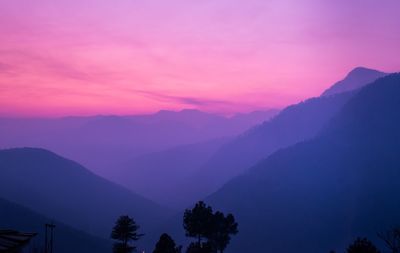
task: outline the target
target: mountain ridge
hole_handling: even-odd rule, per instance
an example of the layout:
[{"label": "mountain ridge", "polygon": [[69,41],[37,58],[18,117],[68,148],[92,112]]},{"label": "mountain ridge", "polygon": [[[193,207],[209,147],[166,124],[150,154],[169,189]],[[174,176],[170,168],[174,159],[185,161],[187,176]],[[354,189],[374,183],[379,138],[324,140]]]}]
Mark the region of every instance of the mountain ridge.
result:
[{"label": "mountain ridge", "polygon": [[112,227],[117,217],[124,214],[133,216],[146,232],[158,224],[173,212],[118,185],[96,175],[75,162],[62,157],[45,149],[27,148],[14,149],[0,150],[0,197],[27,207],[50,218],[54,218],[62,222],[99,237],[108,238]]},{"label": "mountain ridge", "polygon": [[379,78],[383,77],[389,74],[389,73],[382,72],[377,70],[364,67],[356,67],[347,74],[342,80],[337,82],[324,91],[320,96],[328,96],[348,91],[355,90],[364,86],[364,85],[372,82]]},{"label": "mountain ridge", "polygon": [[398,152],[400,145],[400,119],[398,112],[400,105],[400,74],[392,74],[364,87],[331,119],[331,123],[314,138],[294,145],[276,152],[254,166],[247,172],[233,179],[205,200],[213,206],[235,214],[241,227],[241,233],[232,242],[232,247],[226,252],[233,252],[252,249],[262,252],[327,252],[331,250],[342,251],[356,236],[367,236],[379,242],[376,233],[394,226],[400,222],[400,202],[394,197],[400,194],[400,187],[397,182],[400,178],[400,159]]}]

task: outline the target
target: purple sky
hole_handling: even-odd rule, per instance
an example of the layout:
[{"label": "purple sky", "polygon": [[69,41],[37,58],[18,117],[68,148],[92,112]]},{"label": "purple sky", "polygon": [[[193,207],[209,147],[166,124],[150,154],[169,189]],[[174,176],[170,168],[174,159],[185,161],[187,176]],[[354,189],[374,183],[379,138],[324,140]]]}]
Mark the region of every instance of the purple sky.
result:
[{"label": "purple sky", "polygon": [[167,109],[196,108],[202,110],[228,114],[271,107],[281,107],[308,97],[317,95],[356,66],[363,66],[391,72],[400,70],[400,1],[396,0],[268,0],[175,0],[161,1],[145,0],[141,1],[127,0],[1,0],[0,6],[0,115],[6,116],[40,115],[49,116],[77,114],[81,115],[102,113],[123,114],[141,113]]}]

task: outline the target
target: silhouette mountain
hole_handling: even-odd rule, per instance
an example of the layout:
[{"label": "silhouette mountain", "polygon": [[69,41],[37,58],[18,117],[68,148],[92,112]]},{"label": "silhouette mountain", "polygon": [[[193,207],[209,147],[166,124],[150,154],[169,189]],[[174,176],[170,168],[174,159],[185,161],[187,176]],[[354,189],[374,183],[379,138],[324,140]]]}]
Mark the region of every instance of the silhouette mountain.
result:
[{"label": "silhouette mountain", "polygon": [[360,88],[367,84],[372,82],[381,77],[388,75],[389,74],[375,70],[362,67],[358,67],[349,72],[348,74],[344,79],[336,83],[327,90],[323,92],[321,96],[328,96]]},{"label": "silhouette mountain", "polygon": [[68,253],[72,252],[79,253],[95,252],[100,253],[107,253],[111,252],[111,242],[107,240],[92,236],[82,231],[70,227],[62,223],[39,214],[24,207],[0,198],[0,229],[10,229],[28,232],[34,232],[38,233],[31,243],[34,248],[41,249],[44,245],[44,224],[52,222],[56,225],[55,231],[54,250],[55,252],[64,253]]},{"label": "silhouette mountain", "polygon": [[246,173],[232,180],[205,201],[213,206],[225,211],[234,213],[240,225],[240,233],[232,242],[229,252],[255,251],[260,252],[328,252],[332,249],[337,249],[340,253],[356,236],[365,236],[377,242],[377,232],[400,223],[400,168],[400,113],[400,74],[393,74],[380,79],[360,90],[330,121],[316,137],[276,152],[253,167]]},{"label": "silhouette mountain", "polygon": [[116,182],[120,183],[135,192],[165,206],[175,209],[185,208],[182,204],[184,202],[181,198],[182,187],[188,178],[192,177],[194,172],[204,163],[225,143],[230,139],[224,138],[218,138],[210,141],[180,146],[163,151],[147,154],[136,158],[123,165],[124,168],[115,179]]},{"label": "silhouette mountain", "polygon": [[94,174],[75,162],[63,158],[46,150],[31,148],[0,150],[0,197],[24,206],[48,217],[53,218],[67,224],[94,235],[109,238],[111,229],[117,217],[123,214],[131,215],[141,225],[144,233],[157,225],[170,215],[170,211],[116,184],[110,182]]},{"label": "silhouette mountain", "polygon": [[195,199],[201,198],[213,192],[230,179],[238,175],[257,162],[277,150],[294,144],[301,141],[314,137],[316,134],[341,107],[354,95],[350,92],[330,97],[313,98],[292,106],[288,107],[271,120],[253,128],[224,145],[202,166],[198,170],[188,181],[188,184],[184,187],[188,190],[181,194],[185,195],[186,204]]},{"label": "silhouette mountain", "polygon": [[[275,117],[247,131],[220,148],[203,166],[199,168],[197,173],[189,180],[182,198],[186,200],[185,204],[189,204],[191,200],[201,198],[215,191],[222,185],[230,179],[238,175],[254,164],[277,150],[314,137],[318,132],[341,108],[350,98],[354,95],[355,91],[349,91],[329,96],[323,96],[309,99],[305,101],[288,107],[283,110]],[[357,85],[362,86],[369,83],[361,83],[361,81],[369,82],[372,73],[378,72],[357,68],[348,75],[350,81],[355,80],[360,81]]]},{"label": "silhouette mountain", "polygon": [[71,117],[47,119],[34,118],[30,119],[20,119],[0,118],[0,148],[31,147],[37,147],[47,149],[78,162],[98,174],[105,177],[112,177],[119,172],[117,168],[121,164],[144,154],[162,151],[173,147],[207,141],[216,138],[235,135],[274,115],[277,110],[268,110],[264,112],[251,113],[234,117],[228,118],[195,110],[183,110],[178,112],[164,111],[149,115],[118,116]]}]

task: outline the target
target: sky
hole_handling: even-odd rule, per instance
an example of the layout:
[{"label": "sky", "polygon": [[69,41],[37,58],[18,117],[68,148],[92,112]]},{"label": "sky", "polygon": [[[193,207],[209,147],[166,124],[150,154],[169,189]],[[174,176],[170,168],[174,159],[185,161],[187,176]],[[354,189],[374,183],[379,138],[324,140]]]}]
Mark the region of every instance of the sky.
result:
[{"label": "sky", "polygon": [[51,116],[113,114],[138,114],[155,112],[161,109],[174,110],[189,108],[225,114],[282,107],[319,94],[336,81],[340,80],[354,67],[363,66],[389,72],[400,71],[400,0],[174,0],[0,0],[0,116]]}]

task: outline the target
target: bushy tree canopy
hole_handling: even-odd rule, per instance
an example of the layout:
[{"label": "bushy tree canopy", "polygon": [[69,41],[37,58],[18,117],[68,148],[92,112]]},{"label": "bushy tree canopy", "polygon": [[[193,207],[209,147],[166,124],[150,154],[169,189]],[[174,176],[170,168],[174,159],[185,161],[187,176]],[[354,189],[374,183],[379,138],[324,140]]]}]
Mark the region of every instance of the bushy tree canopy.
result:
[{"label": "bushy tree canopy", "polygon": [[373,245],[373,243],[366,238],[357,238],[347,249],[346,253],[380,253],[378,249]]},{"label": "bushy tree canopy", "polygon": [[156,245],[155,250],[154,249],[153,253],[180,253],[181,251],[181,247],[176,247],[176,245],[174,241],[168,234],[164,233],[165,234],[162,234],[159,240]]},{"label": "bushy tree canopy", "polygon": [[[222,212],[217,211],[214,214],[211,207],[201,201],[196,204],[194,208],[186,210],[184,214],[184,227],[186,231],[186,235],[189,237],[193,237],[197,238],[197,242],[190,245],[187,252],[199,252],[203,253],[208,252],[214,252],[218,251],[222,253],[226,248],[230,241],[232,235],[238,234],[238,225],[235,220],[233,215],[229,213],[226,217]],[[208,239],[204,244],[201,240],[204,238]]]}]

